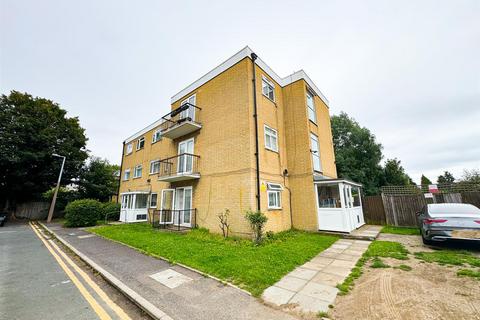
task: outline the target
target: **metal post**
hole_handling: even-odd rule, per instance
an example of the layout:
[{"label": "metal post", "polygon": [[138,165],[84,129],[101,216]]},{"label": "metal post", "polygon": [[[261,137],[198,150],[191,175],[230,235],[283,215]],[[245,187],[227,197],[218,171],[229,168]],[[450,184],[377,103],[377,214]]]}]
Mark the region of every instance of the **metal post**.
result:
[{"label": "metal post", "polygon": [[59,189],[62,175],[65,162],[66,158],[65,156],[61,156],[56,154],[53,154],[53,156],[63,158],[61,167],[58,179],[57,184],[52,200],[47,219],[47,223],[50,223],[52,219],[55,205],[57,196]]}]

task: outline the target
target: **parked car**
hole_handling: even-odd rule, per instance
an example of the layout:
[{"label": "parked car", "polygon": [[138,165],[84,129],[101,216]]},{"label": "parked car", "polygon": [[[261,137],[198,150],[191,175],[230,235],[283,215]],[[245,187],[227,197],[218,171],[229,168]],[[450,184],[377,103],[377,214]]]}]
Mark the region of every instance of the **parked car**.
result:
[{"label": "parked car", "polygon": [[443,204],[428,204],[421,211],[417,213],[418,221],[423,242],[426,244],[431,244],[437,241],[455,240],[478,241],[480,244],[480,209],[473,205],[461,203],[445,203]]}]

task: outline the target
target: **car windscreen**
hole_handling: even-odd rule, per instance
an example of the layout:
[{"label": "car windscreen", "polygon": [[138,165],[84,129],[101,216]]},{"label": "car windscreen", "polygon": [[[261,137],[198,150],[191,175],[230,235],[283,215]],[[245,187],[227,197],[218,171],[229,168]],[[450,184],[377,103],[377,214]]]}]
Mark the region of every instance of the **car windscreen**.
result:
[{"label": "car windscreen", "polygon": [[467,215],[480,215],[480,209],[472,205],[468,204],[429,204],[428,207],[428,211],[430,215],[447,215],[451,214],[458,215],[456,214]]}]

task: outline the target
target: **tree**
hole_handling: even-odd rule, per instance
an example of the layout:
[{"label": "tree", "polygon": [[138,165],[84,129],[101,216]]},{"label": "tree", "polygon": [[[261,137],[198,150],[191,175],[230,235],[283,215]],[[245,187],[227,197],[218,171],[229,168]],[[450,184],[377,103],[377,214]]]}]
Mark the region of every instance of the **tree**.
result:
[{"label": "tree", "polygon": [[455,182],[455,178],[454,177],[449,171],[445,171],[443,175],[438,176],[437,181],[438,184],[450,184]]},{"label": "tree", "polygon": [[41,198],[41,194],[55,185],[60,169],[61,161],[51,155],[56,153],[67,157],[61,182],[65,185],[69,183],[71,179],[77,177],[80,169],[87,156],[86,143],[87,139],[83,128],[80,127],[78,118],[74,117],[70,118],[66,116],[66,111],[53,101],[23,93],[13,91],[8,95],[0,95],[0,202],[3,201],[7,206],[14,207],[17,201],[24,201]]},{"label": "tree", "polygon": [[426,176],[422,174],[421,179],[421,183],[422,187],[424,185],[430,185],[432,184],[431,180],[429,180]]},{"label": "tree", "polygon": [[79,174],[78,186],[80,197],[84,198],[95,199],[102,201],[108,201],[112,195],[116,194],[118,190],[119,178],[117,174],[119,169],[119,165],[111,165],[107,160],[96,157],[92,157],[88,163],[84,165]]},{"label": "tree", "polygon": [[470,169],[472,170],[465,169],[463,173],[463,175],[461,181],[464,182],[479,184],[480,184],[480,170],[476,169]]},{"label": "tree", "polygon": [[346,113],[342,112],[340,115],[331,117],[332,130],[336,161],[337,170],[339,177],[347,178],[360,183],[364,184],[364,190],[366,194],[377,194],[381,183],[383,171],[380,162],[382,159],[382,145],[376,141],[375,136],[366,128],[359,125],[354,119],[349,117]]},{"label": "tree", "polygon": [[396,159],[388,159],[385,163],[383,171],[384,171],[384,182],[383,180],[384,185],[407,185],[411,184],[411,178],[406,174],[404,169],[401,165],[401,161],[395,158]]}]

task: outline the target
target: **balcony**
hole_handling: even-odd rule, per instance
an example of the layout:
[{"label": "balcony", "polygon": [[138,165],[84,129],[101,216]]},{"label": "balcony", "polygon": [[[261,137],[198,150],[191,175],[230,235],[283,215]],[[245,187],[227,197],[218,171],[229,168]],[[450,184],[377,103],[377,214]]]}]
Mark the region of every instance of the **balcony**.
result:
[{"label": "balcony", "polygon": [[160,125],[161,135],[166,138],[175,139],[201,129],[202,125],[195,121],[197,115],[196,114],[202,109],[190,103],[185,103],[178,108],[172,111],[166,115],[161,118],[165,121]]},{"label": "balcony", "polygon": [[158,176],[158,181],[173,182],[196,179],[200,179],[200,174],[198,169],[198,165],[200,156],[188,153],[183,153],[176,156],[165,159],[160,161],[160,168]]}]

